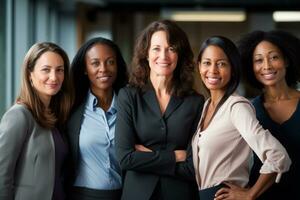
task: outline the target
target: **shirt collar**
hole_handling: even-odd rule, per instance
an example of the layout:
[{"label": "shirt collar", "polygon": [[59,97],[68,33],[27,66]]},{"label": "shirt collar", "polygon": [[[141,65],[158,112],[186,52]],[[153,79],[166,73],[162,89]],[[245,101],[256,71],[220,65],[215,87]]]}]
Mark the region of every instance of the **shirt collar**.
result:
[{"label": "shirt collar", "polygon": [[[90,109],[94,111],[97,107],[98,101],[95,95],[94,96],[90,89],[89,91],[88,94],[88,96],[87,105]],[[115,106],[116,102],[117,96],[115,92],[113,92],[113,97],[110,108],[106,111],[111,113],[114,114],[116,113],[116,104]]]}]

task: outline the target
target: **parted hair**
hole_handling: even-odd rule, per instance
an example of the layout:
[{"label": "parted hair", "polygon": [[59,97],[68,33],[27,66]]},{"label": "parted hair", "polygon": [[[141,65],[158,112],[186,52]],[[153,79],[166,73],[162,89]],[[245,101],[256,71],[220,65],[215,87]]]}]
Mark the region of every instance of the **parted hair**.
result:
[{"label": "parted hair", "polygon": [[134,53],[132,61],[132,70],[130,76],[129,84],[142,90],[149,84],[150,78],[150,69],[149,64],[147,59],[151,41],[151,38],[154,33],[158,31],[162,31],[166,32],[167,38],[169,45],[173,47],[178,55],[178,60],[177,65],[173,73],[172,79],[167,87],[167,91],[172,94],[176,96],[180,97],[192,94],[194,92],[192,89],[194,81],[193,75],[195,68],[195,64],[193,60],[193,53],[189,42],[186,34],[175,22],[168,20],[161,20],[159,21],[155,21],[148,25],[141,33],[137,39],[135,43]]},{"label": "parted hair", "polygon": [[[57,45],[53,43],[47,42],[35,43],[31,48],[30,48],[25,57],[23,62],[22,71],[21,86],[20,93],[16,100],[16,103],[24,104],[28,108],[39,125],[45,128],[62,128],[67,119],[71,109],[72,105],[73,93],[72,89],[70,85],[69,66],[69,61],[68,57],[66,53],[62,48]],[[60,91],[52,97],[49,106],[50,110],[46,110],[46,109],[39,96],[36,90],[32,85],[30,79],[30,73],[34,71],[35,66],[38,59],[46,52],[52,52],[58,54],[63,59],[64,65],[64,79]]]},{"label": "parted hair", "polygon": [[300,40],[295,36],[287,32],[279,30],[268,31],[270,32],[260,31],[254,31],[243,36],[238,42],[238,48],[240,52],[242,60],[243,68],[244,68],[243,72],[243,76],[248,82],[252,86],[259,89],[263,88],[263,85],[256,78],[253,69],[253,54],[255,49],[259,43],[263,41],[267,41],[278,47],[283,55],[286,66],[286,74],[285,79],[288,86],[295,88],[297,83],[300,79],[300,59],[299,55],[300,49]]},{"label": "parted hair", "polygon": [[234,93],[238,86],[240,81],[241,71],[241,60],[239,52],[237,48],[233,42],[229,39],[223,36],[212,36],[204,41],[201,46],[199,52],[197,59],[198,64],[201,61],[202,57],[204,51],[207,47],[212,45],[221,48],[227,57],[230,63],[231,69],[231,77],[229,82],[227,85],[226,90],[224,95],[218,104],[217,107],[218,108],[222,105],[231,94]]}]

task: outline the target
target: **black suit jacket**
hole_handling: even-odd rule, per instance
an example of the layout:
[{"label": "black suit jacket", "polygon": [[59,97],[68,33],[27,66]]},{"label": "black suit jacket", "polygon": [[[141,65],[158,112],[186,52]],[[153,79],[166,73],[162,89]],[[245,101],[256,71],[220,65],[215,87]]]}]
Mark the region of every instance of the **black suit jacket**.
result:
[{"label": "black suit jacket", "polygon": [[[126,171],[124,182],[122,200],[149,200],[156,187],[159,187],[161,194],[166,200],[170,199],[174,199],[178,200],[183,199],[194,199],[197,195],[197,191],[195,183],[193,165],[191,155],[185,163],[176,163],[175,159],[174,150],[186,150],[190,143],[192,136],[196,129],[201,113],[204,101],[203,96],[197,95],[193,95],[182,98],[172,96],[164,114],[162,116],[156,96],[155,92],[152,88],[141,93],[138,89],[130,87],[125,87],[119,91],[118,100],[118,111],[115,135],[116,151],[122,169]],[[135,151],[134,144],[141,144],[151,149],[154,152],[141,152]]]}]

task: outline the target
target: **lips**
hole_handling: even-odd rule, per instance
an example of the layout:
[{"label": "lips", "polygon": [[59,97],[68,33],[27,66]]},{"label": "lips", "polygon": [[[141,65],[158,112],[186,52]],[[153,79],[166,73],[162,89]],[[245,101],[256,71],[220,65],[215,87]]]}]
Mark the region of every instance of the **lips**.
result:
[{"label": "lips", "polygon": [[109,80],[112,76],[106,75],[105,76],[101,76],[97,77],[97,79],[103,82],[105,82]]},{"label": "lips", "polygon": [[221,78],[215,77],[208,77],[206,78],[208,83],[210,84],[214,84],[212,85],[219,83],[220,79]]},{"label": "lips", "polygon": [[274,72],[270,72],[262,74],[263,78],[267,80],[271,80],[275,78],[276,78],[277,71],[276,73],[276,71]]},{"label": "lips", "polygon": [[171,64],[169,63],[156,63],[158,66],[163,67],[167,67]]},{"label": "lips", "polygon": [[52,89],[56,89],[57,88],[61,86],[58,84],[47,84],[48,87]]}]

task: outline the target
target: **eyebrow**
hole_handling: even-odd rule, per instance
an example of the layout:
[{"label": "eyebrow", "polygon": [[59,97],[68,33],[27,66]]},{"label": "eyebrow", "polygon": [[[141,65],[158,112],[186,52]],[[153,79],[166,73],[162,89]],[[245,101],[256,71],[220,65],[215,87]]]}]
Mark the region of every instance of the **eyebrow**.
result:
[{"label": "eyebrow", "polygon": [[[270,51],[266,54],[275,53],[273,52],[278,53],[280,52],[276,50],[272,50]],[[254,54],[254,56],[261,55],[263,55],[261,53],[258,53]]]},{"label": "eyebrow", "polygon": [[55,67],[56,68],[60,68],[64,67],[64,65],[54,66],[47,65],[43,65],[40,67],[45,67],[50,68]]}]

